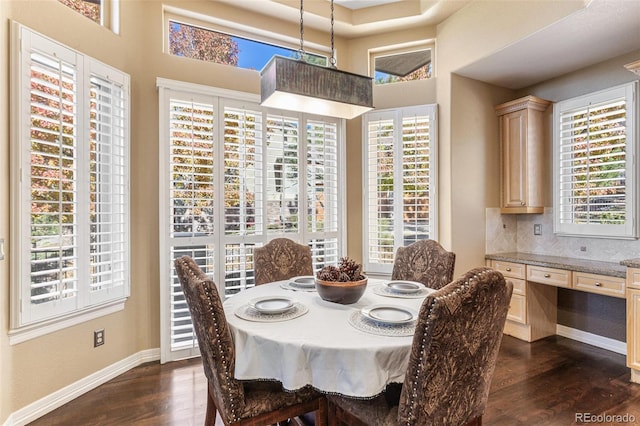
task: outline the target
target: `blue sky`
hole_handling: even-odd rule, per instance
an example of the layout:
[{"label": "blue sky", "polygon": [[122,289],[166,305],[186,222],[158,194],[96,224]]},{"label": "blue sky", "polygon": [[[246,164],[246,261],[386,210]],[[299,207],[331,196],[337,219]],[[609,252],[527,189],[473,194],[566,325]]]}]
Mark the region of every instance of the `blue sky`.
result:
[{"label": "blue sky", "polygon": [[297,51],[278,47],[271,45],[248,40],[242,38],[234,37],[231,39],[237,43],[239,49],[238,62],[238,67],[253,69],[260,71],[273,55],[279,55],[287,57],[297,57]]}]

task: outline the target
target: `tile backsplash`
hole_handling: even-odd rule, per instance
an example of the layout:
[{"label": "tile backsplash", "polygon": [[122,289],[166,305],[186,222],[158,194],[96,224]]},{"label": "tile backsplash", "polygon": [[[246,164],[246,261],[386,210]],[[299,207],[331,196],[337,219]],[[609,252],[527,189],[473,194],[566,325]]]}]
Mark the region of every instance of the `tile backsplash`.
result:
[{"label": "tile backsplash", "polygon": [[[629,240],[583,237],[565,237],[556,236],[553,232],[553,219],[552,208],[546,208],[542,214],[502,215],[499,208],[486,208],[486,253],[513,252],[518,252],[616,262],[626,259],[640,257],[640,240]],[[534,235],[534,224],[541,224],[541,235]]]}]

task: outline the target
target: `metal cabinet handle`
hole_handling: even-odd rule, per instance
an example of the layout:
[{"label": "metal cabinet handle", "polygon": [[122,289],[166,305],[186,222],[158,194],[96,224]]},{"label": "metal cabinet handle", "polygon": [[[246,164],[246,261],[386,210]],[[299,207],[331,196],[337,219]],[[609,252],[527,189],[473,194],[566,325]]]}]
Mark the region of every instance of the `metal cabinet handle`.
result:
[{"label": "metal cabinet handle", "polygon": [[551,276],[551,275],[547,273],[548,274],[544,274],[545,279],[546,278],[550,278]]},{"label": "metal cabinet handle", "polygon": [[523,200],[521,203],[521,206],[525,206],[526,204]]},{"label": "metal cabinet handle", "polygon": [[508,272],[511,272],[511,268],[509,267],[508,266],[505,270]]},{"label": "metal cabinet handle", "polygon": [[602,285],[602,283],[598,282],[597,281],[594,285],[597,287],[601,287]]}]

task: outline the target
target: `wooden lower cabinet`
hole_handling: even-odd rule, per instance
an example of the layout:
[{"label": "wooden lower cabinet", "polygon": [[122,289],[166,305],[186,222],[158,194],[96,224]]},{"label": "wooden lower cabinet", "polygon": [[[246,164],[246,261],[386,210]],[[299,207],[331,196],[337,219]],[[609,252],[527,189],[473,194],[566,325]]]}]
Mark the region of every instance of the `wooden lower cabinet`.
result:
[{"label": "wooden lower cabinet", "polygon": [[553,286],[526,281],[526,265],[522,264],[492,260],[489,265],[503,274],[506,280],[513,282],[514,288],[504,330],[505,334],[530,342],[552,335],[556,335],[557,311],[557,289]]},{"label": "wooden lower cabinet", "polygon": [[627,366],[631,368],[631,382],[640,383],[640,269],[633,268],[629,268],[627,272],[627,284],[626,295],[627,303]]}]

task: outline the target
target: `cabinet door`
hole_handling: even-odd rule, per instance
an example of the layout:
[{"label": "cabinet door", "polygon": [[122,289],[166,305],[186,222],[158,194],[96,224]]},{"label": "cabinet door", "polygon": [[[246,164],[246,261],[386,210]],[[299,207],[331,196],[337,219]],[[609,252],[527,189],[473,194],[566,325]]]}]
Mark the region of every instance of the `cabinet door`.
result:
[{"label": "cabinet door", "polygon": [[627,365],[634,370],[640,370],[640,289],[627,289]]},{"label": "cabinet door", "polygon": [[502,169],[503,173],[502,182],[503,187],[502,191],[503,203],[503,207],[508,208],[518,208],[526,206],[527,174],[527,117],[526,110],[521,110],[506,114],[501,117],[502,145]]}]

